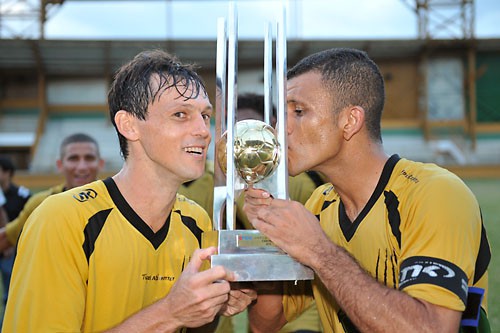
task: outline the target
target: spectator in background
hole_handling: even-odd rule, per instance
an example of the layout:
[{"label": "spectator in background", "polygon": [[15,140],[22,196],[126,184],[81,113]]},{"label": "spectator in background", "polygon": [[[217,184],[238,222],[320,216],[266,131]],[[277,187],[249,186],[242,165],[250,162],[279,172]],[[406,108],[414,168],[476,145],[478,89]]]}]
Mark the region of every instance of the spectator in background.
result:
[{"label": "spectator in background", "polygon": [[5,208],[8,216],[9,221],[11,221],[17,217],[27,201],[31,195],[31,193],[29,189],[23,186],[19,186],[13,183],[13,179],[16,169],[14,164],[11,159],[5,156],[0,156],[0,185],[4,193],[6,200]]},{"label": "spectator in background", "polygon": [[31,213],[49,196],[55,194],[95,181],[98,174],[104,166],[104,161],[100,155],[99,146],[96,140],[92,137],[83,133],[77,133],[68,136],[61,141],[59,152],[59,158],[56,162],[57,169],[64,177],[65,182],[35,194],[28,200],[24,208],[12,222],[0,229],[0,251],[3,252],[16,245],[19,236],[23,227]]},{"label": "spectator in background", "polygon": [[[5,210],[7,217],[7,223],[15,219],[19,214],[30,197],[31,193],[29,189],[23,186],[19,186],[12,182],[16,169],[11,159],[4,156],[0,156],[0,186],[5,197],[5,203],[3,207]],[[8,295],[9,286],[14,258],[14,248],[3,251],[0,261],[0,268],[2,277],[3,289],[3,300],[5,305]]]}]

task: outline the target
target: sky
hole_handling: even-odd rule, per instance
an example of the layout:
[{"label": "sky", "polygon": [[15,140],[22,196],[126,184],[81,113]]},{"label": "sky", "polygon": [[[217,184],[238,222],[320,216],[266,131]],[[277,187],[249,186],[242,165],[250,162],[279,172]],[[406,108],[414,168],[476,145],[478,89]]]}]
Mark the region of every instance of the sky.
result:
[{"label": "sky", "polygon": [[[50,39],[159,39],[169,38],[190,39],[216,39],[217,18],[227,16],[229,1],[203,0],[194,1],[182,0],[106,1],[66,0],[62,6],[54,7],[45,26],[45,38]],[[281,11],[282,2],[287,4],[287,38],[292,39],[410,39],[418,37],[417,14],[409,7],[415,5],[413,0],[240,0],[236,4],[238,15],[238,33],[240,39],[258,39],[263,38],[266,22],[275,22]],[[500,0],[475,0],[475,35],[479,38],[500,38]],[[457,23],[448,25],[448,29],[433,29],[443,37],[455,38],[462,33],[456,29],[461,26]],[[442,9],[433,12],[444,17],[454,17],[459,12]],[[442,22],[442,19],[434,19],[434,25]],[[458,18],[451,21],[460,22]]]}]

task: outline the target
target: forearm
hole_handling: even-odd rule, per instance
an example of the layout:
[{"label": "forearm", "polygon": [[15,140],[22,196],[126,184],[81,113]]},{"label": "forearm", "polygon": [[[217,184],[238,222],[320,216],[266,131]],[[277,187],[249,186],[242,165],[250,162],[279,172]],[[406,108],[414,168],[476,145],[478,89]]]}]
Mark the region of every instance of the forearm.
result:
[{"label": "forearm", "polygon": [[262,294],[264,295],[259,295],[257,301],[248,308],[248,316],[251,329],[252,332],[256,333],[263,332],[261,333],[275,332],[279,331],[279,329],[287,323],[283,312],[282,295],[272,294]]},{"label": "forearm", "polygon": [[333,244],[329,243],[319,247],[323,249],[321,253],[316,253],[313,268],[343,310],[360,331],[369,332],[458,332],[459,312],[442,308],[414,298],[403,292],[384,286],[368,274],[359,265],[345,250]]},{"label": "forearm", "polygon": [[119,325],[105,332],[110,333],[135,332],[139,333],[142,332],[163,332],[167,333],[172,332],[176,332],[180,327],[179,323],[169,317],[167,312],[165,313],[163,304],[160,303],[167,301],[166,299],[162,299],[157,302],[144,309],[127,319]]}]

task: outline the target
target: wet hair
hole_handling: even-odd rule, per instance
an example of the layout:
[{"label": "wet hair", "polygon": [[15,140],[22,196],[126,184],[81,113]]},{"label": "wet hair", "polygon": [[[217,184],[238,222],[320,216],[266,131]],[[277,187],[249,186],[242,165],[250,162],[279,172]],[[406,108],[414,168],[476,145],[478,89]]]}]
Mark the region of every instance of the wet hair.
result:
[{"label": "wet hair", "polygon": [[287,72],[287,79],[291,79],[303,74],[314,71],[321,74],[323,82],[329,91],[333,102],[334,112],[340,112],[343,108],[351,106],[361,106],[365,111],[365,123],[371,138],[380,142],[382,141],[380,123],[385,100],[385,94],[384,81],[381,73],[374,61],[369,58],[366,52],[354,49],[344,48],[334,48],[313,54],[301,60],[292,68]]},{"label": "wet hair", "polygon": [[98,156],[100,156],[99,147],[99,146],[96,140],[92,137],[86,134],[82,133],[75,133],[64,138],[60,145],[60,158],[63,159],[64,157],[65,152],[65,148],[70,144],[75,143],[93,143],[96,147]]},{"label": "wet hair", "polygon": [[1,168],[4,172],[8,172],[12,178],[13,175],[14,176],[15,171],[15,167],[14,164],[10,158],[6,156],[0,156],[0,170]]},{"label": "wet hair", "polygon": [[126,138],[118,131],[114,118],[118,111],[123,110],[132,114],[140,120],[146,120],[148,116],[148,106],[156,102],[167,89],[174,88],[186,100],[197,98],[201,94],[207,96],[206,88],[202,79],[195,71],[193,65],[182,64],[173,56],[163,50],[148,50],[138,54],[129,62],[118,69],[108,94],[108,102],[111,121],[117,132],[119,140],[121,153],[125,160],[128,156],[128,146]]}]

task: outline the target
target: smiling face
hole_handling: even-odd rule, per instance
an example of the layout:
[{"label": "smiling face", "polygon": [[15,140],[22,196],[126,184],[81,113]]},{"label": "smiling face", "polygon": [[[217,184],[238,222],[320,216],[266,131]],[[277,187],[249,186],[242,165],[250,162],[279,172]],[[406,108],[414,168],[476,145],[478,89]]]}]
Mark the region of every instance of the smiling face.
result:
[{"label": "smiling face", "polygon": [[92,142],[74,142],[66,145],[61,151],[62,155],[60,159],[57,162],[57,166],[60,172],[65,176],[66,186],[69,189],[95,181],[99,172],[104,165],[104,161],[100,158],[97,146]]},{"label": "smiling face", "polygon": [[[175,181],[181,183],[198,178],[204,173],[207,151],[211,139],[210,130],[210,120],[212,113],[212,107],[207,96],[203,92],[189,99],[182,96],[174,87],[165,90],[149,105],[145,121],[133,117],[138,136],[136,142],[140,145],[139,152],[140,158],[149,160],[153,169],[168,177],[173,177]],[[188,93],[184,96],[192,96]]]},{"label": "smiling face", "polygon": [[295,77],[287,81],[287,116],[288,138],[288,162],[289,174],[293,176],[308,170],[322,171],[326,165],[336,157],[342,145],[342,132],[338,127],[337,117],[334,110],[332,97],[323,84],[320,72],[310,71]]}]

